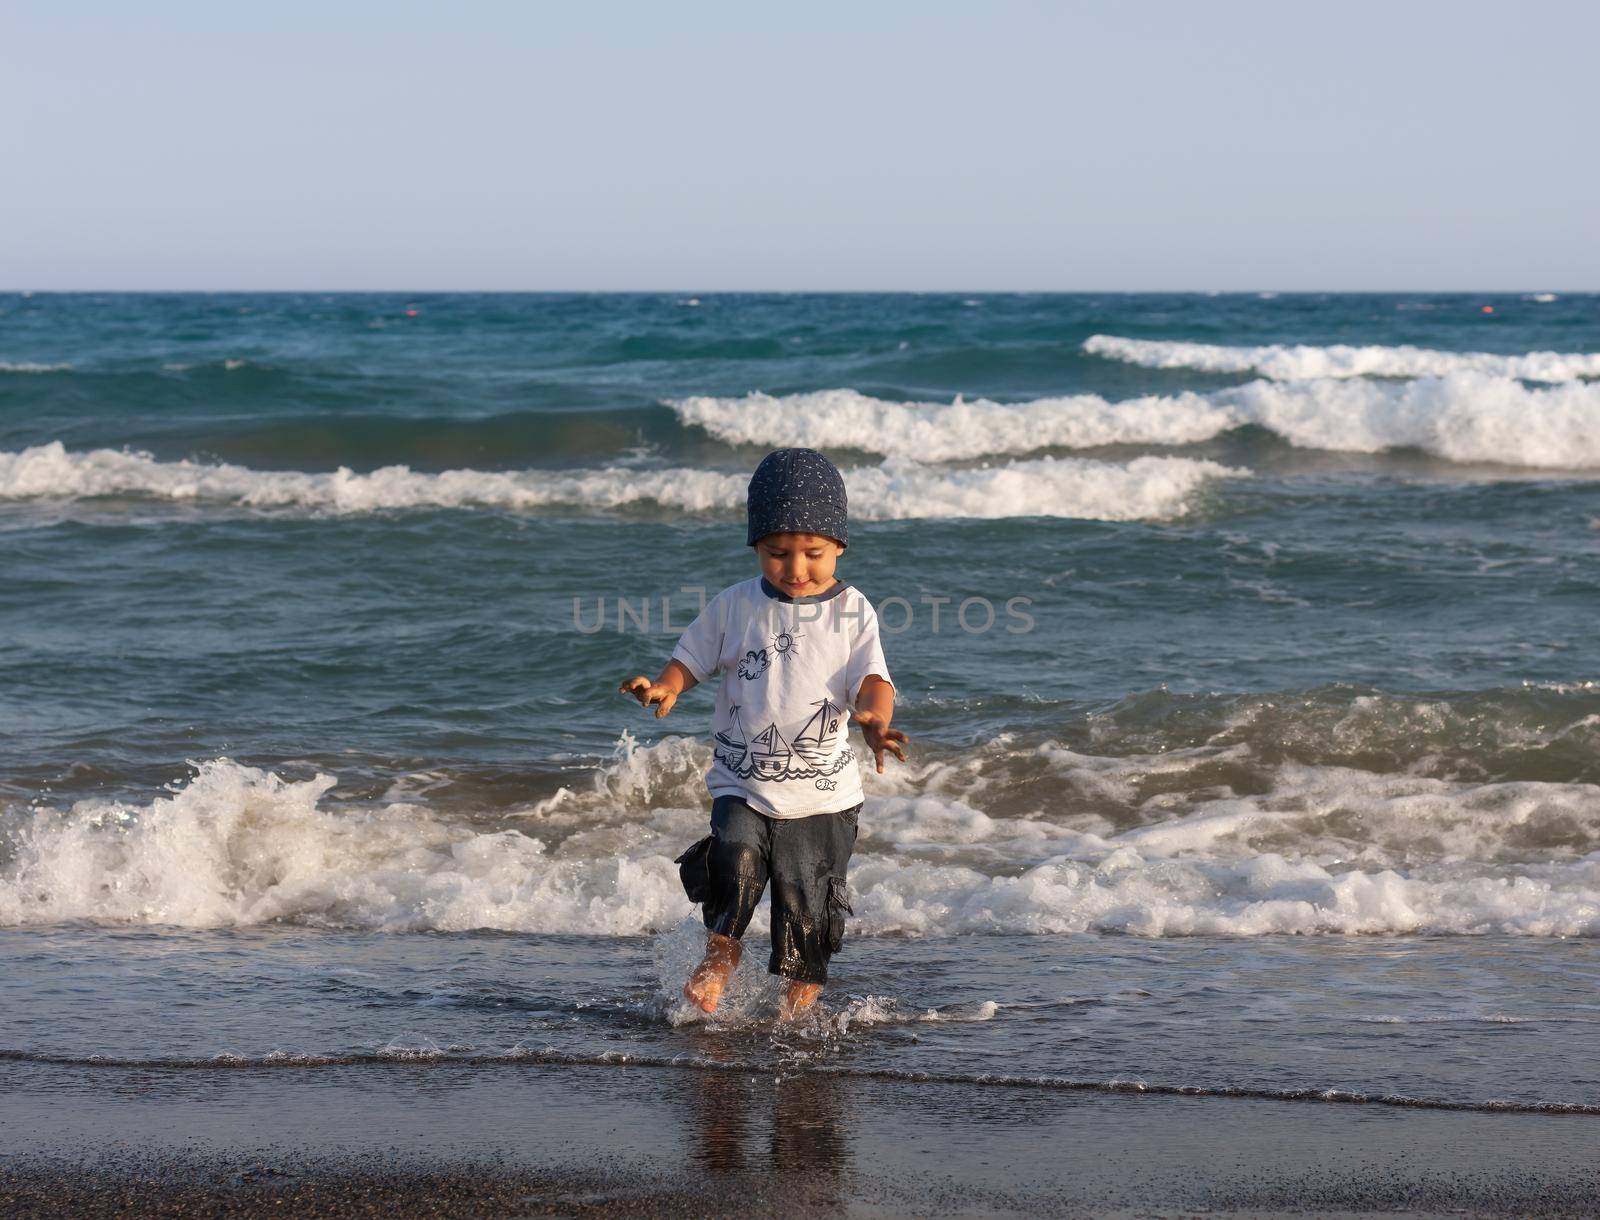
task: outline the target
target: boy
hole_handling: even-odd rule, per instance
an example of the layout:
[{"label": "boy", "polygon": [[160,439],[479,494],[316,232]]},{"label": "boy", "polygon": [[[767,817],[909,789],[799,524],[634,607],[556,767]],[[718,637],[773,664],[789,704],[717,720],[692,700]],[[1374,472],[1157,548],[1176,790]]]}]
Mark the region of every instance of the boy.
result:
[{"label": "boy", "polygon": [[657,680],[635,675],[618,688],[665,717],[681,693],[720,672],[722,676],[714,717],[714,763],[706,778],[712,800],[711,833],[678,858],[687,894],[702,905],[708,941],[705,956],[684,987],[684,998],[706,1013],[713,1013],[742,952],[741,938],[770,877],[772,883],[770,971],[787,979],[780,1008],[785,1019],[814,1003],[845,931],[847,863],[855,841],[863,788],[840,709],[851,705],[881,774],[886,752],[904,761],[905,734],[891,727],[894,691],[880,645],[876,614],[863,595],[833,574],[848,541],[846,491],[838,470],[816,450],[795,448],[774,451],[760,463],[748,486],[747,544],[755,549],[761,575],[721,591],[685,631]]}]

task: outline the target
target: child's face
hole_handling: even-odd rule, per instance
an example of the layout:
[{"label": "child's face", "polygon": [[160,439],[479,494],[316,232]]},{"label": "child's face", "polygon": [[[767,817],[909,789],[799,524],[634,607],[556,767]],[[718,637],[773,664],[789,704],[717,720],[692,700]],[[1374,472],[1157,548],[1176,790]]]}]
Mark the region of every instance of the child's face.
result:
[{"label": "child's face", "polygon": [[754,547],[763,575],[771,584],[792,597],[811,596],[825,591],[833,585],[835,565],[843,549],[836,540],[815,534],[777,533],[761,538]]}]

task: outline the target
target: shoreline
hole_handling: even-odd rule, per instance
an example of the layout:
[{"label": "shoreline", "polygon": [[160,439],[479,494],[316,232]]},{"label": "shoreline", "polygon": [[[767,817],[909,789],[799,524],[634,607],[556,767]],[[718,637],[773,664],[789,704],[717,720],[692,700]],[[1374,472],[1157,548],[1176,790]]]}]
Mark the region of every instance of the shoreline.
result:
[{"label": "shoreline", "polygon": [[[332,1071],[354,1068],[411,1070],[423,1065],[432,1070],[536,1070],[548,1068],[617,1068],[740,1075],[763,1074],[767,1066],[682,1055],[667,1056],[638,1053],[579,1054],[548,1049],[497,1053],[369,1052],[322,1055],[275,1054],[257,1058],[222,1056],[207,1058],[155,1057],[147,1058],[89,1057],[0,1050],[0,1062],[95,1072],[201,1072],[232,1073]],[[1468,1100],[1326,1088],[1282,1088],[1164,1083],[1135,1079],[1079,1079],[1050,1075],[972,1074],[865,1067],[806,1067],[811,1078],[848,1080],[865,1084],[949,1086],[1037,1091],[1062,1094],[1094,1094],[1348,1106],[1461,1113],[1550,1115],[1600,1117],[1600,1104],[1502,1099]]]},{"label": "shoreline", "polygon": [[954,1083],[668,1069],[659,1066],[541,1065],[513,1073],[485,1066],[394,1065],[377,1074],[357,1064],[305,1073],[279,1070],[211,1072],[112,1067],[78,1068],[0,1063],[0,1208],[5,1215],[317,1215],[322,1216],[749,1215],[752,1207],[824,1215],[1087,1214],[1187,1211],[1233,1213],[1579,1215],[1600,1199],[1599,1119],[1583,1115],[1465,1112],[1139,1093],[1071,1093]]}]

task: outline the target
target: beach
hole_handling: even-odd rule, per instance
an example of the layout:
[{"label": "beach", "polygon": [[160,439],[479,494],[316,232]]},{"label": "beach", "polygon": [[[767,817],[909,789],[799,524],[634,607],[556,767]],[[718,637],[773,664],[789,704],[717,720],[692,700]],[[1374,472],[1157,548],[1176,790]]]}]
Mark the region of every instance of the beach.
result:
[{"label": "beach", "polygon": [[[776,988],[757,973],[737,976],[724,1013],[692,1022],[666,997],[678,964],[661,942],[476,935],[422,939],[275,931],[194,935],[63,931],[0,935],[9,1025],[60,1049],[0,1056],[0,1198],[12,1212],[48,1214],[66,1198],[86,1213],[260,1214],[278,1206],[325,1215],[747,1214],[753,1203],[816,1215],[1225,1213],[1586,1214],[1600,1188],[1593,1153],[1600,1107],[1564,1101],[1593,1079],[1593,1023],[1575,1022],[1572,1000],[1600,967],[1589,941],[1575,943],[1541,988],[1545,964],[1515,939],[1478,945],[1467,973],[1448,941],[1284,942],[1264,974],[1254,945],[1202,939],[1105,946],[1085,937],[1039,961],[1030,938],[967,937],[952,945],[874,940],[841,957],[820,1009],[791,1027],[775,1022]],[[1299,1013],[1262,987],[1270,977],[1286,996],[1317,991],[1315,971],[1326,994]],[[102,996],[41,1030],[43,1014],[90,990]],[[362,1036],[406,1007],[412,1014],[374,1048]],[[918,998],[1007,994],[1008,999],[922,1007]],[[1054,965],[1081,990],[1063,998],[1045,974]],[[687,955],[695,940],[686,928],[662,939]],[[1384,1062],[1383,1092],[1361,1092]],[[1164,994],[1125,984],[1142,977]]]},{"label": "beach", "polygon": [[1074,1093],[800,1075],[786,1079],[693,1069],[529,1066],[519,1070],[396,1065],[375,1073],[332,1069],[311,1077],[265,1069],[226,1070],[199,1081],[171,1072],[95,1068],[39,1073],[21,1087],[6,1081],[0,1197],[11,1213],[66,1198],[111,1215],[114,1204],[260,1214],[291,1204],[298,1214],[489,1215],[550,1214],[749,1215],[752,1208],[839,1215],[1272,1213],[1587,1214],[1599,1188],[1592,1119],[1500,1114],[1429,1114],[1384,1107]]}]

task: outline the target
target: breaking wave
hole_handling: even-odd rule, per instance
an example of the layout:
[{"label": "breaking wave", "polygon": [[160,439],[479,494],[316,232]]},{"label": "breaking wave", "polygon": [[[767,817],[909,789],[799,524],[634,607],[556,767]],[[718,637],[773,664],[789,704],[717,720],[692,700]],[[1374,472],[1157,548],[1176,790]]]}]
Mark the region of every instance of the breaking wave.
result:
[{"label": "breaking wave", "polygon": [[1201,395],[1155,396],[1115,402],[1093,395],[1055,397],[1014,404],[958,398],[950,404],[887,402],[846,388],[780,397],[757,393],[741,398],[695,397],[668,403],[682,424],[701,428],[715,438],[731,445],[795,444],[943,461],[1026,453],[1052,447],[1075,449],[1121,444],[1181,445],[1205,440],[1240,424],[1236,412]]},{"label": "breaking wave", "polygon": [[1600,353],[1531,352],[1520,355],[1441,351],[1408,346],[1288,345],[1234,346],[1096,335],[1083,342],[1088,353],[1151,368],[1184,369],[1222,373],[1255,373],[1274,380],[1300,380],[1334,378],[1446,376],[1463,372],[1529,381],[1558,382],[1600,377]]},{"label": "breaking wave", "polygon": [[1298,448],[1367,453],[1412,447],[1453,462],[1559,469],[1600,469],[1600,386],[1580,382],[1531,390],[1515,379],[1458,372],[1399,383],[1330,379],[1288,382],[1262,381],[1212,392],[1143,397],[1113,402],[1096,395],[1054,397],[1013,404],[958,399],[948,404],[895,403],[843,389],[776,398],[758,393],[742,398],[690,398],[669,403],[681,421],[731,445],[800,444],[938,461],[1027,453],[1053,447],[1086,448],[1112,445],[1188,445],[1249,424],[1266,428]]},{"label": "breaking wave", "polygon": [[1286,383],[1257,382],[1217,395],[1240,413],[1241,420],[1267,428],[1299,448],[1368,453],[1411,447],[1453,462],[1501,464],[1537,468],[1593,469],[1600,466],[1600,386],[1576,383],[1530,390],[1517,381],[1468,372],[1397,383],[1330,380]]},{"label": "breaking wave", "polygon": [[[344,467],[329,473],[267,472],[236,465],[159,460],[146,453],[103,449],[70,453],[59,441],[15,452],[0,452],[0,500],[78,499],[116,497],[229,504],[254,509],[299,509],[342,514],[431,507],[527,510],[555,507],[600,510],[650,504],[689,513],[742,511],[749,476],[692,468],[613,467],[581,470],[492,472],[467,469],[427,474],[396,465],[361,474]],[[1106,520],[1166,519],[1188,513],[1198,492],[1211,480],[1249,473],[1212,462],[1172,457],[1143,457],[1122,464],[1075,459],[1015,461],[1002,466],[961,469],[936,468],[901,459],[845,471],[854,516],[864,519],[1067,517]]]},{"label": "breaking wave", "polygon": [[[1120,756],[1087,754],[1056,741],[998,740],[980,749],[867,779],[869,792],[851,878],[858,934],[1122,932],[1139,936],[1388,933],[1600,936],[1600,784],[1462,781],[1256,758],[1242,741]],[[339,803],[332,775],[296,781],[220,758],[200,765],[189,783],[145,802],[88,799],[63,808],[15,806],[0,812],[0,925],[74,921],[213,927],[289,922],[322,927],[638,935],[672,929],[690,913],[672,858],[705,831],[704,745],[673,737],[646,748],[628,741],[590,779],[487,824],[415,801]]]}]

